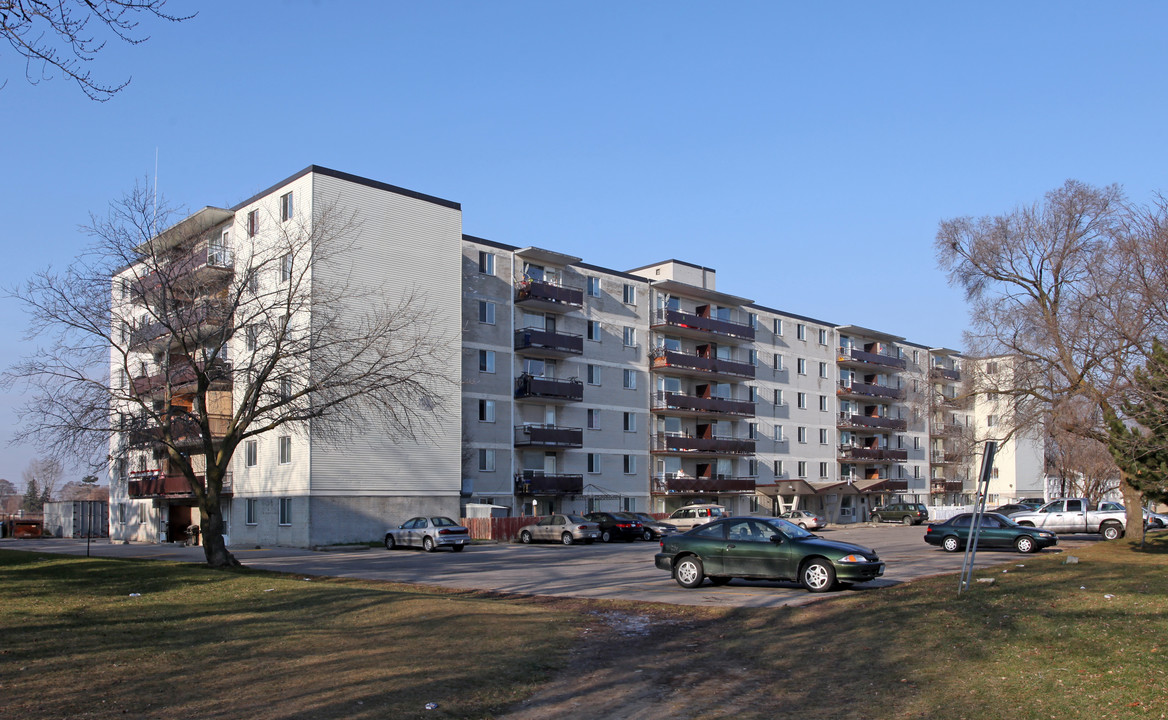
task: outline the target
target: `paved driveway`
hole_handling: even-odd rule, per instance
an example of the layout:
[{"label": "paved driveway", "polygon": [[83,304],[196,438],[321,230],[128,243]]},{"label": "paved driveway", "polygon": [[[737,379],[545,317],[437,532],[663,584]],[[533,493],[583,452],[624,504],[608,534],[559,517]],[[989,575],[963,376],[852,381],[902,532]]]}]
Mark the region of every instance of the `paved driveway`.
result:
[{"label": "paved driveway", "polygon": [[[716,588],[708,584],[689,591],[678,586],[667,573],[654,568],[653,557],[660,547],[656,542],[625,543],[564,546],[559,544],[537,545],[503,544],[474,545],[462,552],[372,549],[317,551],[288,548],[232,549],[237,558],[247,566],[298,574],[358,578],[526,594],[632,600],[704,606],[776,607],[820,599],[792,583],[733,580],[729,585]],[[922,542],[923,528],[886,525],[827,529],[819,532],[825,537],[874,547],[886,564],[885,575],[873,582],[855,586],[847,592],[864,592],[929,575],[952,573],[955,593],[963,554],[947,553]],[[203,549],[169,545],[113,545],[103,542],[90,543],[92,556],[203,562]],[[68,539],[30,540],[0,539],[0,549],[33,550],[85,556],[87,541]],[[1011,551],[978,550],[977,567],[1005,563],[1025,563],[1027,557]],[[1043,552],[1059,552],[1097,541],[1097,536],[1062,536],[1058,547]]]}]

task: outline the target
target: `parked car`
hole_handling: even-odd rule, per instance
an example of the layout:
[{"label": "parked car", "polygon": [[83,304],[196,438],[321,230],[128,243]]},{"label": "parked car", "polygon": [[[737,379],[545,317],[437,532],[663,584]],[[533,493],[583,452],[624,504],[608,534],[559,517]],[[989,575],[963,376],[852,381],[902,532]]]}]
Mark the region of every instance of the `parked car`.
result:
[{"label": "parked car", "polygon": [[1126,528],[1126,513],[1121,510],[1102,510],[1093,507],[1085,497],[1053,500],[1035,511],[1015,514],[1011,518],[1018,524],[1042,528],[1058,533],[1098,533],[1108,540],[1113,540],[1123,536]]},{"label": "parked car", "polygon": [[[1168,516],[1159,513],[1155,513],[1145,508],[1142,511],[1146,529],[1155,529],[1164,528],[1168,522]],[[1109,501],[1099,503],[1099,511],[1116,511],[1126,513],[1125,506],[1119,503]]]},{"label": "parked car", "polygon": [[384,541],[385,547],[390,550],[400,547],[421,547],[428,552],[433,552],[439,547],[449,547],[456,552],[461,551],[470,541],[469,530],[448,517],[441,516],[423,517],[419,516],[408,520],[397,527],[388,529],[385,534]]},{"label": "parked car", "polygon": [[647,513],[641,512],[632,512],[627,514],[641,521],[644,530],[642,534],[642,538],[647,541],[658,539],[666,535],[678,532],[677,526],[662,520],[656,519]]},{"label": "parked car", "polygon": [[793,510],[782,513],[779,517],[801,527],[806,530],[814,530],[826,527],[826,521],[823,517],[807,511],[801,510]]},{"label": "parked car", "polygon": [[921,524],[929,519],[929,515],[925,505],[918,503],[898,503],[873,509],[870,514],[873,522],[898,522],[908,525]]},{"label": "parked car", "polygon": [[644,529],[640,520],[624,513],[602,512],[593,512],[585,515],[584,519],[598,524],[600,531],[600,539],[604,542],[612,542],[616,540],[632,541],[642,536]]},{"label": "parked car", "polygon": [[1149,528],[1156,529],[1163,529],[1168,527],[1168,514],[1154,512],[1149,510],[1146,517]]},{"label": "parked car", "polygon": [[600,530],[596,523],[590,522],[584,518],[576,515],[553,514],[539,519],[537,523],[525,526],[520,530],[519,537],[520,541],[526,544],[536,541],[560,542],[565,545],[571,545],[577,541],[590,544],[600,537]]},{"label": "parked car", "polygon": [[[977,547],[1012,547],[1020,553],[1032,553],[1058,544],[1058,538],[1054,532],[1017,524],[1007,516],[994,512],[988,512],[981,515]],[[930,524],[926,530],[924,541],[950,552],[957,552],[967,545],[971,533],[973,513],[961,513],[943,522]]]},{"label": "parked car", "polygon": [[1025,503],[1011,503],[996,507],[988,511],[1004,515],[1008,517],[1015,513],[1024,512],[1031,512],[1039,506]]},{"label": "parked car", "polygon": [[727,514],[724,506],[713,504],[693,504],[677,509],[668,517],[668,523],[675,525],[680,531],[685,531],[720,518]]},{"label": "parked car", "polygon": [[723,585],[735,578],[797,581],[811,592],[824,592],[840,584],[870,581],[884,573],[884,565],[874,550],[859,545],[823,539],[781,518],[743,516],[717,520],[678,535],[668,536],[661,541],[661,551],[655,555],[656,568],[670,572],[677,583],[686,588],[697,588],[707,576],[713,585]]}]

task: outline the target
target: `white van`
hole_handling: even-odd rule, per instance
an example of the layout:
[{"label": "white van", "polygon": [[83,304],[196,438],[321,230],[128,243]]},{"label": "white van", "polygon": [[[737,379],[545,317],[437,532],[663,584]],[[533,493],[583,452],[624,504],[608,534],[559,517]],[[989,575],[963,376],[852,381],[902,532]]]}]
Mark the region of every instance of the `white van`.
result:
[{"label": "white van", "polygon": [[728,515],[724,506],[713,504],[694,504],[680,508],[672,513],[667,522],[674,525],[682,532],[687,531],[693,528],[713,521]]}]

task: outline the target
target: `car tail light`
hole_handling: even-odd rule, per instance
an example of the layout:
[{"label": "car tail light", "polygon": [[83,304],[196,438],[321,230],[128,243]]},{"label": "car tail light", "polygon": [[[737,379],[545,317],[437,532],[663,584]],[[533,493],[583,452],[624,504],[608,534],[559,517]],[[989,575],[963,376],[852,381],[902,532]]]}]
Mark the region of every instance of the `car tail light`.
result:
[{"label": "car tail light", "polygon": [[453,531],[446,529],[441,529],[438,534],[441,535],[447,535],[452,533]]}]

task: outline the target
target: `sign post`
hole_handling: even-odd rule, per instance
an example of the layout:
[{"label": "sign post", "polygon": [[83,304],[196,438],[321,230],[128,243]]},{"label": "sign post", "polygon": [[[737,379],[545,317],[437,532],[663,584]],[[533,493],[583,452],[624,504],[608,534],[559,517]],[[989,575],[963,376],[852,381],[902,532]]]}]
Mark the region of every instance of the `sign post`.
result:
[{"label": "sign post", "polygon": [[981,469],[976,490],[974,511],[971,520],[970,530],[966,545],[958,594],[968,589],[972,577],[973,567],[976,557],[976,548],[980,533],[981,518],[984,514],[989,482],[991,477],[997,442],[991,440],[985,442]]}]

